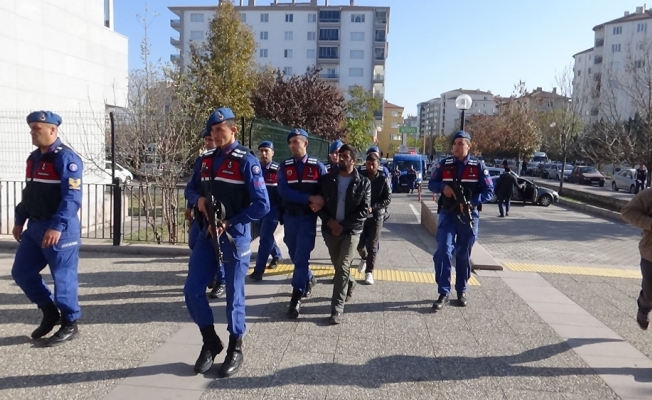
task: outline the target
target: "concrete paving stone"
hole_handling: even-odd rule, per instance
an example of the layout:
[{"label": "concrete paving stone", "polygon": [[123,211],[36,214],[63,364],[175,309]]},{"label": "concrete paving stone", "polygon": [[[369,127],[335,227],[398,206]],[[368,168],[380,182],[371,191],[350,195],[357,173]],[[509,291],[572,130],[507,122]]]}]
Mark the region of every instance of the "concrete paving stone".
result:
[{"label": "concrete paving stone", "polygon": [[621,396],[633,398],[649,398],[652,391],[652,360],[645,358],[628,358],[622,357],[618,358],[587,355],[582,356],[586,363],[592,367],[594,371],[602,377],[609,386]]},{"label": "concrete paving stone", "polygon": [[553,313],[562,313],[581,316],[586,315],[586,311],[579,307],[575,305],[554,303],[544,302],[528,302],[528,305],[537,313],[544,313],[548,312]]},{"label": "concrete paving stone", "polygon": [[642,353],[629,343],[625,341],[615,341],[611,342],[607,341],[590,344],[585,344],[580,341],[572,339],[568,339],[567,343],[582,357],[587,356],[596,356],[622,358],[634,359],[636,358],[647,359],[647,356]]},{"label": "concrete paving stone", "polygon": [[550,324],[550,325],[560,337],[565,339],[572,338],[578,338],[582,339],[587,338],[598,338],[622,340],[622,337],[608,327],[588,327],[582,326],[564,325]]},{"label": "concrete paving stone", "polygon": [[266,334],[260,331],[261,330],[250,333],[248,333],[243,340],[243,348],[247,351],[252,351],[258,348],[272,348],[278,351],[285,351],[292,339],[297,336],[290,334]]},{"label": "concrete paving stone", "polygon": [[246,363],[241,370],[234,376],[227,379],[215,379],[209,384],[201,396],[200,400],[235,399],[264,399],[267,389],[273,380],[273,374],[268,371],[255,368],[248,368]]},{"label": "concrete paving stone", "polygon": [[561,393],[545,391],[518,390],[517,390],[510,390],[505,392],[505,398],[509,400],[539,399],[544,400],[566,400],[566,393]]},{"label": "concrete paving stone", "polygon": [[204,390],[190,390],[163,388],[148,387],[124,385],[119,385],[101,400],[117,400],[147,398],[154,398],[162,400],[196,400],[203,397]]},{"label": "concrete paving stone", "polygon": [[358,358],[370,357],[374,355],[383,353],[385,346],[385,342],[382,335],[375,338],[371,338],[347,335],[342,335],[338,340],[336,349],[335,362],[341,362],[342,357],[348,358],[349,357],[360,357]]},{"label": "concrete paving stone", "polygon": [[290,345],[293,352],[318,353],[330,354],[331,355],[335,354],[337,345],[340,337],[330,336],[298,335],[294,335],[291,340]]},{"label": "concrete paving stone", "polygon": [[548,323],[558,325],[570,325],[575,326],[596,327],[601,328],[605,327],[605,325],[587,312],[585,315],[575,315],[560,313],[546,312],[538,313],[541,318]]},{"label": "concrete paving stone", "polygon": [[264,399],[325,399],[329,388],[326,386],[320,386],[302,385],[289,384],[281,386],[274,386],[270,387],[266,390]]},{"label": "concrete paving stone", "polygon": [[326,318],[308,319],[300,316],[298,320],[297,326],[294,332],[295,335],[311,335],[316,336],[320,335],[327,336],[338,336],[340,335],[343,324],[337,325],[328,325]]},{"label": "concrete paving stone", "polygon": [[[326,399],[329,400],[354,399],[374,399],[383,398],[386,392],[386,388],[371,388],[348,385],[347,386],[339,385],[332,385],[328,387]],[[360,380],[364,380],[363,376]]]},{"label": "concrete paving stone", "polygon": [[437,382],[403,382],[399,383],[392,383],[384,385],[382,389],[382,393],[376,393],[376,398],[396,399],[415,399],[422,400],[439,399],[443,398],[443,393],[439,392],[440,384]]},{"label": "concrete paving stone", "polygon": [[489,398],[489,392],[496,393],[503,393],[496,380],[490,378],[472,379],[461,379],[444,380],[438,384],[438,388],[444,399],[450,400],[461,399],[484,399]]},{"label": "concrete paving stone", "polygon": [[307,353],[294,351],[290,349],[285,352],[277,370],[291,369],[289,368],[295,369],[302,366],[325,363],[332,363],[334,359],[334,354],[311,353]]}]

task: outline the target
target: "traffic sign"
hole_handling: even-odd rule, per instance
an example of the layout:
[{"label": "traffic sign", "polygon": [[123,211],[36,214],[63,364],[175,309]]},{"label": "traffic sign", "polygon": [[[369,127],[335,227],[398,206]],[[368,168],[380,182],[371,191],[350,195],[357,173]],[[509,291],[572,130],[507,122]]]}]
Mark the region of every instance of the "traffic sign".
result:
[{"label": "traffic sign", "polygon": [[443,150],[443,146],[439,144],[435,145],[435,148],[436,152],[442,152]]},{"label": "traffic sign", "polygon": [[418,133],[418,129],[417,127],[407,126],[400,126],[399,129],[399,133],[414,134]]}]

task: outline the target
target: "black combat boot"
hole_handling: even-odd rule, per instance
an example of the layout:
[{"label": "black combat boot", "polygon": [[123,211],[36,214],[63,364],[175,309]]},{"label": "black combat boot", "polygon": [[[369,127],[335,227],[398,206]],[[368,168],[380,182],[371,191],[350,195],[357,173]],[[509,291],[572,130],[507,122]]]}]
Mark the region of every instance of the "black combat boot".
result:
[{"label": "black combat boot", "polygon": [[438,311],[442,309],[445,305],[449,303],[449,296],[447,295],[440,294],[439,298],[436,300],[432,307],[434,311]]},{"label": "black combat boot", "polygon": [[54,303],[50,302],[40,308],[43,314],[43,318],[39,326],[32,332],[31,336],[33,339],[37,339],[41,338],[49,333],[53,330],[55,326],[61,324],[61,319],[59,311]]},{"label": "black combat boot", "polygon": [[216,356],[224,349],[222,341],[216,333],[213,325],[204,328],[200,328],[203,340],[203,345],[199,356],[194,367],[194,371],[199,374],[203,374],[210,369]]},{"label": "black combat boot", "polygon": [[225,378],[235,374],[239,369],[243,363],[244,359],[241,346],[242,346],[242,339],[237,337],[233,335],[230,335],[229,342],[225,359],[218,373],[218,377]]},{"label": "black combat boot", "polygon": [[295,289],[293,292],[288,312],[288,317],[292,319],[295,319],[299,317],[299,313],[301,305],[301,301],[302,293],[299,291]]},{"label": "black combat boot", "polygon": [[306,285],[306,289],[303,295],[304,298],[308,298],[312,293],[312,289],[316,286],[317,282],[315,278],[313,277],[309,279]]},{"label": "black combat boot", "polygon": [[263,280],[263,274],[255,271],[249,275],[249,279],[250,279],[257,282]]},{"label": "black combat boot", "polygon": [[468,303],[468,299],[465,292],[458,292],[457,295],[458,305],[461,307],[466,307]]},{"label": "black combat boot", "polygon": [[279,258],[272,258],[271,262],[270,263],[266,268],[269,269],[276,269],[280,260]]},{"label": "black combat boot", "polygon": [[225,284],[223,283],[217,283],[213,288],[211,292],[207,296],[212,299],[216,299],[222,297],[225,293]]},{"label": "black combat boot", "polygon": [[53,335],[46,340],[45,346],[50,347],[57,346],[66,342],[74,339],[78,337],[79,333],[76,321],[68,321],[64,318],[62,318],[62,324],[60,329]]},{"label": "black combat boot", "polygon": [[638,301],[637,299],[638,310],[636,318],[638,324],[641,329],[647,330],[649,326],[649,314],[651,310],[647,308],[641,306],[641,298],[643,297],[643,293],[641,290],[640,295]]}]

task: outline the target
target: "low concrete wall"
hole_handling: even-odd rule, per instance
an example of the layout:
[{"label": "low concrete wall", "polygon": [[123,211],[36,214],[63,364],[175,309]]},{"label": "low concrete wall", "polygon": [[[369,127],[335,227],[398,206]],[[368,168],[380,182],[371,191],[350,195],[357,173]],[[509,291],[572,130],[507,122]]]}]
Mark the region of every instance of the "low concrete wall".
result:
[{"label": "low concrete wall", "polygon": [[[599,208],[613,211],[619,213],[624,205],[628,204],[628,200],[619,199],[608,196],[604,196],[583,191],[578,190],[574,190],[572,186],[565,183],[564,184],[562,196],[583,202]],[[557,191],[559,188],[559,184],[546,183],[536,180],[536,185]]]},{"label": "low concrete wall", "polygon": [[618,222],[623,223],[620,212],[613,211],[608,209],[597,207],[589,204],[579,203],[574,202],[560,199],[558,205],[581,212],[586,214],[603,218],[614,222]]},{"label": "low concrete wall", "polygon": [[[502,271],[504,267],[498,262],[480,245],[477,242],[473,247],[470,261],[473,270],[483,270]],[[438,221],[437,206],[436,202],[429,200],[421,200],[421,225],[425,227],[432,235],[436,234]]]}]

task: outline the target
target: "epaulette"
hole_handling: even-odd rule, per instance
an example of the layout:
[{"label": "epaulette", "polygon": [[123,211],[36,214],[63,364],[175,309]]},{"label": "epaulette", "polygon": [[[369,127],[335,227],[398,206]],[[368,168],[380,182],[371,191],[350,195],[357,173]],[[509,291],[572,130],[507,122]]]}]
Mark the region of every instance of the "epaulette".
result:
[{"label": "epaulette", "polygon": [[454,162],[454,158],[450,157],[451,158],[446,158],[444,161],[445,164],[453,164]]},{"label": "epaulette", "polygon": [[245,158],[250,152],[248,148],[244,146],[238,145],[229,153],[229,157],[236,160],[241,160]]},{"label": "epaulette", "polygon": [[479,164],[479,160],[471,158],[469,159],[467,164],[472,165],[477,165]]},{"label": "epaulette", "polygon": [[210,156],[214,154],[217,148],[213,148],[213,149],[208,150],[201,154],[200,157],[205,157]]},{"label": "epaulette", "polygon": [[313,165],[317,165],[318,161],[316,158],[310,157],[309,157],[306,162],[308,164]]},{"label": "epaulette", "polygon": [[362,165],[359,167],[359,171],[366,171],[366,165]]},{"label": "epaulette", "polygon": [[271,162],[269,169],[273,171],[278,171],[278,170],[280,166],[279,164],[275,162]]},{"label": "epaulette", "polygon": [[295,163],[295,159],[294,158],[290,158],[284,161],[285,165],[293,165]]}]

